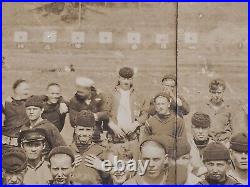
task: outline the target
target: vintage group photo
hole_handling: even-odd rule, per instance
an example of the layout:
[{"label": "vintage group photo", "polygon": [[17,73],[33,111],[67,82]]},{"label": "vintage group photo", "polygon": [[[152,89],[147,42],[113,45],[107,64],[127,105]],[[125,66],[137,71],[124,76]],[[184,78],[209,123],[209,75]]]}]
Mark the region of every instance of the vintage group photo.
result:
[{"label": "vintage group photo", "polygon": [[105,185],[211,185],[215,184],[228,185],[248,185],[248,3],[216,2],[191,3],[167,2],[44,2],[3,2],[2,7],[2,184],[37,185],[92,185],[96,184]]}]

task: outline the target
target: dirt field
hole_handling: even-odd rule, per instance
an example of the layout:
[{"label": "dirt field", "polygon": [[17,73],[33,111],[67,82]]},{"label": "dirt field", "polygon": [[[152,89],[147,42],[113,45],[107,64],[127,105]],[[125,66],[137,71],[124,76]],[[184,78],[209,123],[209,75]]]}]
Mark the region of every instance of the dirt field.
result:
[{"label": "dirt field", "polygon": [[[177,67],[178,85],[178,92],[182,94],[192,106],[207,98],[209,80],[216,77],[222,77],[227,83],[228,87],[226,94],[226,99],[233,99],[235,103],[247,109],[248,96],[247,91],[248,80],[247,61],[247,4],[241,3],[221,3],[217,4],[201,3],[180,3],[178,9],[178,55],[176,61],[176,3],[161,3],[149,4],[138,7],[94,7],[100,14],[88,10],[80,28],[75,24],[64,24],[54,15],[46,18],[31,14],[30,10],[36,5],[24,3],[17,4],[13,3],[6,3],[3,7],[3,54],[6,58],[7,68],[2,70],[2,99],[11,94],[11,86],[16,79],[21,78],[29,80],[35,94],[43,94],[48,83],[57,82],[61,84],[63,89],[63,95],[68,99],[74,95],[74,81],[77,76],[84,76],[92,78],[96,82],[96,86],[105,93],[110,93],[116,82],[117,72],[119,68],[125,65],[135,67],[138,71],[135,77],[135,87],[141,94],[151,98],[159,89],[159,83],[164,73],[175,73]],[[82,49],[74,49],[70,44],[70,32],[77,29],[84,30],[88,36]],[[42,42],[42,32],[51,29],[58,31],[58,41],[52,45],[52,49],[46,51]],[[18,49],[13,41],[14,31],[28,30],[30,40],[24,49]],[[132,31],[141,32],[141,43],[136,51],[131,49],[126,40],[126,33]],[[113,43],[105,46],[98,43],[98,35],[99,31],[113,31]],[[167,49],[161,49],[155,43],[154,38],[156,33],[168,33]],[[196,33],[197,41],[188,42],[185,38],[187,32]],[[76,68],[76,72],[67,73],[63,72],[64,66],[71,64]],[[67,123],[63,133],[69,142],[72,130]],[[56,68],[56,72],[50,71]]]}]

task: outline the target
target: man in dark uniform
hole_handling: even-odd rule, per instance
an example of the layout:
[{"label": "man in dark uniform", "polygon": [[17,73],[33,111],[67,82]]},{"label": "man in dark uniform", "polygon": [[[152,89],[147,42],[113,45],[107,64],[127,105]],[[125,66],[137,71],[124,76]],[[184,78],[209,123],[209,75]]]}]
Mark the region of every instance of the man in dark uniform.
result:
[{"label": "man in dark uniform", "polygon": [[27,157],[23,149],[18,147],[13,147],[12,149],[6,150],[7,151],[3,153],[2,160],[2,167],[3,171],[2,175],[3,179],[3,184],[23,184],[24,177],[27,170]]},{"label": "man in dark uniform", "polygon": [[[175,111],[175,112],[178,116],[183,118],[183,116],[188,114],[190,111],[189,105],[183,97],[179,95],[176,95],[176,76],[172,74],[166,74],[162,79],[161,83],[162,87],[162,92],[165,92],[171,96],[171,110]],[[154,115],[156,112],[154,105],[154,98],[153,98],[150,103],[150,107],[149,112],[150,115]]]},{"label": "man in dark uniform", "polygon": [[52,178],[51,177],[50,172],[48,167],[48,163],[45,159],[44,151],[46,144],[47,140],[46,129],[40,128],[35,128],[31,129],[28,129],[20,132],[20,134],[18,138],[18,141],[20,145],[24,150],[26,154],[28,159],[27,170],[24,180],[24,184],[47,184],[47,181]]},{"label": "man in dark uniform", "polygon": [[186,136],[186,132],[184,124],[184,120],[174,113],[170,108],[171,96],[165,92],[160,92],[162,93],[157,94],[154,98],[156,113],[155,115],[150,117],[146,122],[144,127],[142,127],[141,133],[141,139],[143,139],[142,137],[152,135],[166,135],[174,137],[182,137]]},{"label": "man in dark uniform", "polygon": [[52,177],[52,180],[50,180],[49,179],[48,184],[52,185],[55,184],[59,185],[68,184],[73,184],[72,177],[72,175],[74,171],[74,155],[71,149],[72,148],[70,148],[66,146],[60,146],[53,148],[49,154],[49,166]]},{"label": "man in dark uniform", "polygon": [[3,119],[2,120],[3,124],[2,129],[2,137],[3,151],[14,146],[17,146],[17,140],[18,134],[23,124],[28,122],[29,120],[26,113],[25,106],[25,102],[27,98],[28,98],[30,93],[30,89],[29,85],[27,81],[22,79],[19,79],[13,84],[12,89],[13,87],[14,96],[12,97],[7,98],[3,103],[2,110],[2,115]]},{"label": "man in dark uniform", "polygon": [[233,164],[233,165],[230,171],[229,172],[229,176],[231,176],[237,179],[240,183],[244,184],[248,184],[248,138],[247,134],[243,133],[239,133],[231,138],[230,145],[230,151]]},{"label": "man in dark uniform", "polygon": [[224,100],[224,95],[226,88],[226,83],[221,79],[215,79],[210,82],[209,86],[210,98],[206,103],[200,105],[197,110],[209,115],[211,119],[211,127],[209,132],[209,136],[210,136],[212,140],[223,143],[228,149],[229,147],[231,136],[237,134],[237,132],[243,132],[247,130],[245,124],[246,124],[244,120],[245,120],[244,113],[236,104],[232,104],[231,102]]},{"label": "man in dark uniform", "polygon": [[81,173],[86,173],[91,176],[90,179],[92,179],[92,183],[95,184],[101,184],[102,182],[102,173],[93,168],[92,167],[88,162],[82,162],[82,159],[88,158],[97,157],[100,159],[103,159],[103,152],[105,148],[105,147],[100,144],[97,144],[93,142],[93,136],[95,128],[95,120],[94,115],[91,111],[85,110],[81,110],[77,115],[76,122],[75,120],[74,134],[73,141],[71,145],[70,146],[73,150],[76,159],[75,163],[76,168],[74,174],[74,180],[78,181],[82,180],[78,177],[81,176]]},{"label": "man in dark uniform", "polygon": [[100,139],[100,132],[102,132],[103,128],[107,123],[109,118],[108,113],[109,112],[108,103],[106,98],[104,98],[104,95],[96,90],[94,86],[94,81],[88,78],[83,77],[79,77],[77,78],[76,79],[76,87],[77,91],[74,97],[70,100],[69,107],[69,114],[71,126],[74,127],[76,123],[77,113],[83,110],[88,110],[94,113],[96,123],[95,134],[94,133],[95,138],[94,141],[99,143]]},{"label": "man in dark uniform", "polygon": [[46,119],[56,126],[58,129],[60,133],[64,127],[66,114],[68,113],[68,106],[67,108],[68,103],[63,99],[61,92],[61,86],[57,83],[50,83],[47,87],[47,94],[45,98],[44,109],[42,116],[43,119]]},{"label": "man in dark uniform", "polygon": [[205,177],[206,178],[197,184],[200,184],[204,185],[213,184],[241,184],[236,179],[228,175],[227,172],[229,171],[230,165],[230,155],[229,151],[223,144],[219,143],[210,143],[205,149],[203,153],[203,160],[204,164],[208,171]]},{"label": "man in dark uniform", "polygon": [[198,183],[198,182],[202,180],[196,176],[192,173],[192,168],[190,160],[191,159],[190,150],[191,152],[191,147],[189,143],[186,138],[185,138],[179,137],[181,138],[173,138],[172,143],[173,143],[170,149],[168,154],[169,160],[169,178],[174,179],[173,183],[176,184],[184,184],[193,185]]},{"label": "man in dark uniform", "polygon": [[188,140],[191,146],[191,161],[193,168],[193,173],[195,173],[195,175],[200,176],[204,175],[207,171],[202,161],[202,155],[204,150],[208,144],[212,142],[211,138],[209,136],[210,127],[211,121],[210,116],[206,114],[201,112],[198,112],[194,113],[191,119],[191,134]]},{"label": "man in dark uniform", "polygon": [[45,150],[48,152],[53,148],[62,145],[66,145],[64,140],[60,134],[57,128],[47,120],[41,117],[44,109],[43,108],[43,100],[41,96],[32,96],[27,99],[25,104],[26,110],[29,120],[29,122],[23,125],[21,131],[34,128],[41,128],[46,129],[47,133],[48,142],[51,144],[49,145],[47,142]]}]

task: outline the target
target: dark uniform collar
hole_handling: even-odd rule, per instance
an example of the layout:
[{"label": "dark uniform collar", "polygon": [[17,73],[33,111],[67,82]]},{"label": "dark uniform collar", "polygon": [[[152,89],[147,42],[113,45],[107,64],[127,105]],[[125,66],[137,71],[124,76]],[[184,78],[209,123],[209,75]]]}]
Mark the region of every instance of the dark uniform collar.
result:
[{"label": "dark uniform collar", "polygon": [[226,175],[225,178],[223,181],[219,182],[215,180],[210,179],[207,175],[206,180],[209,184],[225,184],[228,179],[228,178]]},{"label": "dark uniform collar", "polygon": [[198,141],[194,139],[193,138],[195,145],[196,143],[197,148],[202,148],[206,147],[209,141],[209,137],[207,140],[202,141]]},{"label": "dark uniform collar", "polygon": [[[48,185],[54,185],[54,180],[49,180],[48,183]],[[73,181],[69,181],[69,185],[74,184]],[[66,185],[68,184],[63,184]]]},{"label": "dark uniform collar", "polygon": [[85,145],[87,146],[84,145],[83,144],[81,148],[81,144],[76,143],[76,141],[73,141],[71,145],[71,146],[76,153],[81,154],[82,154],[90,149],[95,143],[92,142],[90,145]]},{"label": "dark uniform collar", "polygon": [[35,167],[34,167],[28,163],[27,164],[28,167],[32,169],[36,170],[42,166],[45,160],[45,157],[42,157],[42,158]]}]

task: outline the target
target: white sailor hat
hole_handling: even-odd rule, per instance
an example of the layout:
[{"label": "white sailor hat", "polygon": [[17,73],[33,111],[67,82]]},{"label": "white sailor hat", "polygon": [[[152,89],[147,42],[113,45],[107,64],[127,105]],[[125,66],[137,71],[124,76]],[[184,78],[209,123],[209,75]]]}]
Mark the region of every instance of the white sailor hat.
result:
[{"label": "white sailor hat", "polygon": [[87,87],[88,88],[94,86],[94,81],[91,79],[84,77],[77,77],[76,80],[76,86],[79,87]]}]

